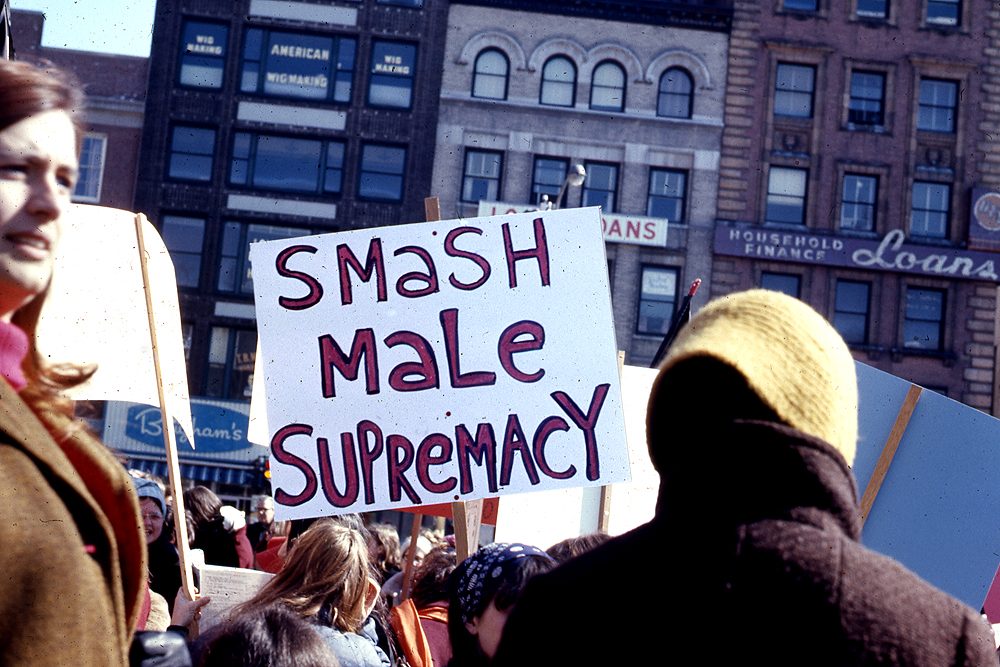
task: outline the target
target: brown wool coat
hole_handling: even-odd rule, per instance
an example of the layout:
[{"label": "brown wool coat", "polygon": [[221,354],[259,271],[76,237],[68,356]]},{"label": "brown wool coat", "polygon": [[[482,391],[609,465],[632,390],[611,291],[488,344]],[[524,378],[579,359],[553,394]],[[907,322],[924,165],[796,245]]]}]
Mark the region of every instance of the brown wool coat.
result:
[{"label": "brown wool coat", "polygon": [[72,436],[59,445],[7,382],[0,380],[0,617],[0,665],[65,665],[105,667],[128,664],[128,648],[142,601],[146,568],[144,543],[138,505],[128,474],[99,442],[84,435]]}]

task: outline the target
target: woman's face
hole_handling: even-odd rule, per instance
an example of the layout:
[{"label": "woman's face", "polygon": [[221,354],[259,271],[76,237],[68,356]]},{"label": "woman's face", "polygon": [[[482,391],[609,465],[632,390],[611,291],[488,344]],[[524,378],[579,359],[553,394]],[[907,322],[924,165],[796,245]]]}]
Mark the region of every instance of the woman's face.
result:
[{"label": "woman's face", "polygon": [[466,629],[472,634],[477,637],[480,647],[488,658],[492,659],[495,655],[500,642],[506,621],[511,609],[499,611],[492,600],[485,609],[482,615],[466,624]]},{"label": "woman's face", "polygon": [[14,312],[46,288],[51,277],[55,249],[61,235],[60,217],[69,204],[78,169],[75,130],[69,115],[63,111],[48,111],[24,119],[0,131],[0,320],[9,321]]}]

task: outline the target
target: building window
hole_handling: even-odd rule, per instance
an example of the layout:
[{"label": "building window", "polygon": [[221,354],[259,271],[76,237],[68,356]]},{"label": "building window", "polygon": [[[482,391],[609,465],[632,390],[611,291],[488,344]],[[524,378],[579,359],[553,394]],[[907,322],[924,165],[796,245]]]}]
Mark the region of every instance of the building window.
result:
[{"label": "building window", "polygon": [[637,333],[649,335],[663,335],[667,332],[671,322],[677,298],[677,292],[678,270],[671,268],[643,266],[641,273],[641,286],[637,324]]},{"label": "building window", "polygon": [[615,62],[605,61],[597,66],[593,71],[591,87],[590,108],[594,110],[607,111],[623,111],[625,102],[625,88],[626,78],[624,69]]},{"label": "building window", "polygon": [[878,178],[874,176],[846,173],[843,179],[841,205],[840,228],[844,230],[863,231],[875,231],[876,206],[878,187]]},{"label": "building window", "polygon": [[852,125],[862,127],[879,127],[884,125],[885,118],[884,109],[885,77],[884,73],[856,70],[851,73],[850,94],[848,109],[848,120]]},{"label": "building window", "polygon": [[857,0],[857,16],[862,18],[881,19],[887,19],[889,14],[889,0]]},{"label": "building window", "polygon": [[228,36],[228,27],[224,25],[194,21],[187,21],[184,25],[181,41],[182,47],[180,58],[179,83],[185,86],[216,89],[222,88]]},{"label": "building window", "polygon": [[817,0],[783,0],[783,8],[787,11],[792,11],[815,12],[818,10],[818,4]]},{"label": "building window", "polygon": [[335,194],[341,192],[344,163],[344,142],[328,141],[239,132],[235,133],[229,177],[230,184],[256,188],[285,191]]},{"label": "building window", "polygon": [[214,398],[250,400],[255,359],[257,335],[254,330],[233,329],[226,327],[212,327],[211,332],[205,388],[205,396]]},{"label": "building window", "polygon": [[556,56],[549,59],[543,67],[540,99],[540,103],[545,105],[562,106],[570,107],[574,106],[576,79],[576,69],[571,60],[563,56]]},{"label": "building window", "polygon": [[236,222],[226,222],[223,229],[217,286],[219,292],[247,295],[253,295],[252,275],[249,259],[249,245],[254,242],[289,238],[309,234],[308,230],[261,224],[247,224]]},{"label": "building window", "polygon": [[506,55],[497,49],[487,49],[480,53],[475,60],[473,77],[472,96],[477,98],[505,100],[507,95],[509,68],[509,61]]},{"label": "building window", "polygon": [[687,172],[678,170],[650,168],[649,189],[647,200],[647,216],[667,219],[672,224],[685,224],[686,204],[686,190]]},{"label": "building window", "polygon": [[921,78],[919,89],[919,104],[917,126],[918,130],[947,133],[955,132],[955,121],[958,93],[958,82],[935,79]]},{"label": "building window", "polygon": [[666,70],[660,77],[658,92],[657,115],[663,117],[688,118],[692,117],[693,97],[693,82],[691,77],[684,69],[673,67]]},{"label": "building window", "polygon": [[868,338],[871,285],[864,282],[837,279],[836,283],[833,325],[848,344],[867,344]]},{"label": "building window", "polygon": [[605,214],[616,211],[616,196],[619,165],[588,162],[585,166],[586,174],[582,190],[581,206],[600,206]]},{"label": "building window", "polygon": [[761,288],[769,290],[781,292],[795,298],[800,298],[801,288],[801,277],[795,274],[791,274],[771,272],[762,272],[760,282]]},{"label": "building window", "polygon": [[943,290],[906,287],[906,297],[903,336],[903,347],[910,349],[940,351],[942,347],[942,337],[944,318],[945,294]]},{"label": "building window", "polygon": [[206,221],[202,218],[163,214],[161,232],[164,243],[168,250],[175,269],[176,281],[179,287],[199,287],[204,237]]},{"label": "building window", "polygon": [[415,8],[419,8],[423,7],[423,0],[376,0],[376,4],[381,4],[398,6]]},{"label": "building window", "polygon": [[356,43],[355,39],[263,30],[254,28],[247,31],[244,45],[240,91],[270,96],[320,100],[344,103],[351,101],[355,63]]},{"label": "building window", "polygon": [[958,26],[961,18],[961,0],[927,0],[927,14],[926,23],[941,26]]},{"label": "building window", "polygon": [[176,179],[207,182],[211,180],[215,147],[215,130],[188,126],[175,126],[172,131],[168,171],[169,177]]},{"label": "building window", "polygon": [[405,148],[390,146],[370,144],[362,146],[359,182],[359,194],[361,198],[386,201],[401,201],[403,197],[403,177],[406,161],[406,152]]},{"label": "building window", "polygon": [[107,136],[99,134],[87,133],[83,138],[79,160],[78,178],[72,196],[72,201],[95,203],[99,201],[101,194],[107,142]]},{"label": "building window", "polygon": [[462,193],[462,201],[471,202],[477,202],[481,200],[494,201],[499,200],[503,156],[501,152],[466,149]]},{"label": "building window", "polygon": [[[543,195],[548,195],[549,200],[553,200],[559,192],[568,172],[568,160],[560,158],[536,157],[534,161],[532,183],[532,201],[536,204],[541,203]],[[564,202],[557,203],[560,207]]]},{"label": "building window", "polygon": [[950,185],[930,182],[914,181],[912,189],[912,194],[910,230],[911,235],[935,238],[946,238],[948,234],[948,223],[950,215]]},{"label": "building window", "polygon": [[807,170],[798,168],[771,167],[769,174],[765,218],[765,223],[788,224],[801,225],[805,223],[805,208],[806,200]]},{"label": "building window", "polygon": [[786,63],[778,63],[776,69],[776,76],[774,106],[774,115],[779,116],[806,118],[811,118],[813,113],[813,97],[815,81],[815,68],[811,66]]},{"label": "building window", "polygon": [[372,48],[372,61],[368,92],[368,104],[372,106],[409,109],[411,107],[416,63],[416,45],[385,41],[374,41]]}]

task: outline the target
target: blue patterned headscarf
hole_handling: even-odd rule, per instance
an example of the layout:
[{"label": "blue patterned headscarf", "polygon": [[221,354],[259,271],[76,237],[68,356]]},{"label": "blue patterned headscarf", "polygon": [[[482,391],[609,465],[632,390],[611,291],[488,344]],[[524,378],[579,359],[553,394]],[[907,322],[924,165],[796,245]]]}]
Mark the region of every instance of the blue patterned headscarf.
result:
[{"label": "blue patterned headscarf", "polygon": [[481,548],[460,564],[453,574],[454,590],[459,603],[459,612],[463,623],[467,623],[479,613],[484,591],[488,588],[497,588],[486,584],[502,578],[514,567],[518,565],[518,560],[533,556],[540,557],[552,561],[551,557],[542,550],[533,546],[517,543],[492,543]]}]

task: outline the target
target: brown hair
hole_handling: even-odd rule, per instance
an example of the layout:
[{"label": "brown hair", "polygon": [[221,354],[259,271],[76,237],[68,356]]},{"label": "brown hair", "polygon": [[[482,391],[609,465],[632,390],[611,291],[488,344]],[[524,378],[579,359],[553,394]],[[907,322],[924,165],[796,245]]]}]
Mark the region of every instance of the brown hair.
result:
[{"label": "brown hair", "polygon": [[205,486],[193,486],[183,492],[183,500],[185,508],[190,514],[196,530],[203,528],[218,517],[223,503],[215,493]]},{"label": "brown hair", "polygon": [[319,615],[321,611],[329,615],[328,624],[344,632],[358,632],[365,620],[365,599],[369,577],[369,562],[366,540],[359,531],[343,526],[330,519],[322,519],[317,521],[296,540],[281,571],[270,580],[255,596],[235,610],[234,617],[275,604],[283,605],[305,619]]},{"label": "brown hair", "polygon": [[[48,293],[46,289],[12,315],[12,322],[27,334],[30,347],[22,366],[28,385],[20,394],[56,439],[62,440],[80,427],[73,415],[73,402],[59,395],[65,390],[80,384],[93,375],[95,368],[66,364],[48,365],[37,349],[36,334],[39,315]],[[79,86],[70,75],[48,63],[33,65],[29,63],[0,60],[0,131],[29,117],[50,111],[65,111],[70,117],[76,130],[78,149],[83,130],[82,121],[84,97]]]},{"label": "brown hair", "polygon": [[389,573],[395,573],[402,568],[399,537],[396,528],[390,524],[382,523],[368,525],[369,552],[372,563],[378,573],[380,579],[383,584]]}]

